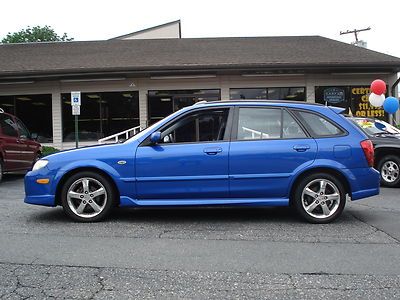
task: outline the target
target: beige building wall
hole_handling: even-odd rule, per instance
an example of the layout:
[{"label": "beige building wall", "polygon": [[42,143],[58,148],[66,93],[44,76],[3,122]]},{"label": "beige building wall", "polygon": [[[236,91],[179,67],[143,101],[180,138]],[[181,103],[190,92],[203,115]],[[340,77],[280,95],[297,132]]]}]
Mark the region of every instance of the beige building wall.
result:
[{"label": "beige building wall", "polygon": [[[311,75],[289,76],[260,76],[254,77],[235,75],[237,76],[211,76],[208,78],[183,78],[177,79],[165,77],[143,78],[119,78],[111,80],[93,81],[59,81],[37,82],[21,84],[0,85],[0,96],[7,95],[52,94],[53,145],[58,148],[65,149],[76,147],[74,143],[62,143],[62,127],[61,94],[73,91],[90,92],[104,92],[137,91],[139,94],[139,109],[140,125],[143,127],[147,126],[148,114],[148,106],[147,95],[149,90],[174,90],[197,89],[220,89],[222,100],[229,100],[229,89],[234,88],[279,87],[306,87],[307,102],[315,102],[315,86],[368,85],[376,78],[380,78],[384,80],[391,86],[397,78],[397,74],[333,75],[327,75],[309,74]],[[91,144],[94,142],[79,143],[83,146]],[[399,120],[400,116],[399,111],[397,114],[397,120]]]}]

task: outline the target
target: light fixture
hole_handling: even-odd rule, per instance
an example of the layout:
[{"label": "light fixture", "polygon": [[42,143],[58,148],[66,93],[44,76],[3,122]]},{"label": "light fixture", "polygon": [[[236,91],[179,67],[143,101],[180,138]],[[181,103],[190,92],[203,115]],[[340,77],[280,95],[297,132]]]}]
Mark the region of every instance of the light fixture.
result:
[{"label": "light fixture", "polygon": [[89,94],[86,96],[90,99],[100,99],[100,96],[96,94]]},{"label": "light fixture", "polygon": [[33,81],[17,81],[13,82],[0,82],[0,85],[5,85],[20,84],[31,84],[35,82]]},{"label": "light fixture", "polygon": [[132,94],[128,93],[123,93],[122,96],[128,98],[132,98]]},{"label": "light fixture", "polygon": [[213,74],[208,74],[206,75],[188,75],[172,76],[168,75],[164,76],[151,76],[150,79],[158,80],[162,80],[181,79],[191,79],[210,78],[214,78],[217,76]]},{"label": "light fixture", "polygon": [[242,77],[284,77],[299,76],[303,76],[306,74],[300,73],[286,73],[288,74],[279,73],[273,74],[275,73],[247,73],[245,74],[241,74]]},{"label": "light fixture", "polygon": [[19,100],[24,101],[31,101],[32,99],[28,97],[18,97],[15,99]]},{"label": "light fixture", "polygon": [[347,76],[347,75],[351,76],[356,75],[389,75],[394,73],[386,72],[354,72],[348,73],[342,72],[344,73],[329,73],[332,75],[343,76]]},{"label": "light fixture", "polygon": [[161,98],[160,101],[163,102],[170,102],[171,100],[171,98]]},{"label": "light fixture", "polygon": [[126,78],[124,77],[114,77],[116,78],[110,77],[112,78],[96,78],[78,79],[63,79],[59,81],[62,82],[66,83],[70,82],[85,82],[108,81],[115,81],[126,80]]},{"label": "light fixture", "polygon": [[42,102],[33,102],[32,105],[39,106],[46,106],[46,104]]}]

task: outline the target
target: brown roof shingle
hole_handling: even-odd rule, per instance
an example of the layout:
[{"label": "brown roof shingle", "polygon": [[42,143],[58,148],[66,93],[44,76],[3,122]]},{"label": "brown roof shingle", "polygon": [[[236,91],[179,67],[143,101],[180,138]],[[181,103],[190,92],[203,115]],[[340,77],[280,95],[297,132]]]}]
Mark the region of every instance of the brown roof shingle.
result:
[{"label": "brown roof shingle", "polygon": [[0,78],[25,75],[38,75],[104,72],[155,72],[165,70],[191,70],[258,69],[291,68],[295,69],[326,68],[376,68],[385,69],[395,72],[400,70],[400,58],[392,56],[318,36],[292,36],[288,37],[253,37],[231,38],[195,38],[143,40],[117,40],[74,42],[64,42],[21,44],[0,44]]}]

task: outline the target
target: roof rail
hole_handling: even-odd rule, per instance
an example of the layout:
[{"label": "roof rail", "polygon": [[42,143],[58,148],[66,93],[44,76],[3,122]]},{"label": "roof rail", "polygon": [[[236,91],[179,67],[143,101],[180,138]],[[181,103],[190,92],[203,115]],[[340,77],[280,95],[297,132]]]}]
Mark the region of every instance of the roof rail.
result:
[{"label": "roof rail", "polygon": [[0,113],[4,113],[4,111],[1,107],[0,109]]},{"label": "roof rail", "polygon": [[197,102],[192,105],[197,105],[206,103],[209,101],[203,100],[198,102]]}]

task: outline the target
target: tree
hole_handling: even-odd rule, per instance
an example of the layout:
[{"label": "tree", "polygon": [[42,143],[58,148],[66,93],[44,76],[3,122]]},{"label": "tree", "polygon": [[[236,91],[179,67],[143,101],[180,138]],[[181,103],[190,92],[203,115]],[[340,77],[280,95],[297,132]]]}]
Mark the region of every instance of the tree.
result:
[{"label": "tree", "polygon": [[13,33],[8,33],[6,37],[2,39],[2,43],[21,43],[40,42],[63,41],[72,41],[74,38],[69,38],[65,32],[61,37],[51,27],[47,25],[43,27],[38,26],[32,27],[32,28],[28,26],[27,28]]}]

